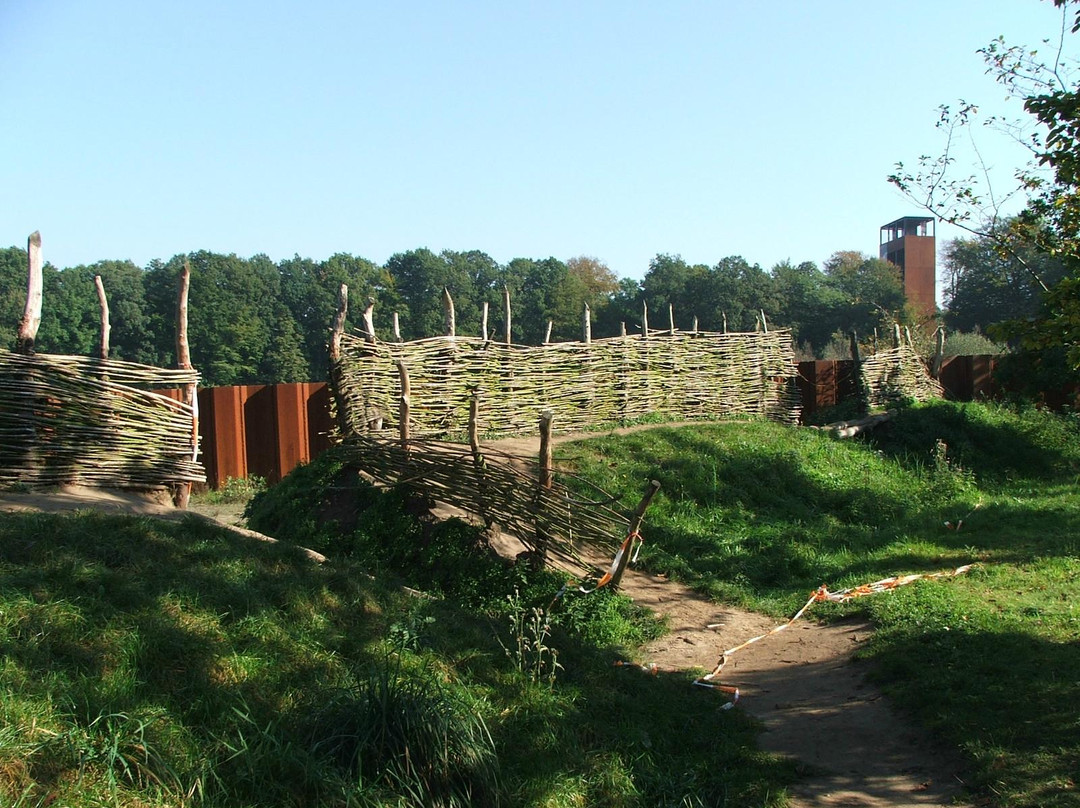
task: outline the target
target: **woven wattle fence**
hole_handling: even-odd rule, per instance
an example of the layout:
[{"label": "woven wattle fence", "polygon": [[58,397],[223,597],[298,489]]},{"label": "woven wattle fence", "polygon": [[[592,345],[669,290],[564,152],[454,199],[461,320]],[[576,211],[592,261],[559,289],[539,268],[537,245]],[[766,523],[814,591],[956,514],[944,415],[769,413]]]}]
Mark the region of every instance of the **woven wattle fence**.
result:
[{"label": "woven wattle fence", "polygon": [[869,409],[883,409],[905,400],[924,401],[944,397],[943,387],[930,374],[923,359],[910,345],[905,343],[897,347],[878,352],[863,360],[859,367]]},{"label": "woven wattle fence", "polygon": [[[627,532],[628,519],[613,510],[611,497],[580,482],[575,488],[595,492],[587,497],[573,493],[561,482],[553,481],[549,488],[537,483],[537,463],[487,448],[475,455],[467,444],[422,440],[410,441],[407,451],[396,441],[368,436],[354,436],[343,441],[342,448],[367,475],[384,485],[406,484],[414,486],[432,499],[454,506],[479,517],[482,521],[518,538],[527,548],[578,562],[578,551],[586,546],[612,551]],[[564,479],[572,475],[559,473]]]},{"label": "woven wattle fence", "polygon": [[480,431],[489,435],[534,432],[539,412],[550,411],[559,432],[575,431],[659,414],[674,420],[747,416],[760,416],[789,423],[798,421],[799,399],[794,382],[797,372],[789,331],[777,330],[753,333],[663,333],[529,347],[465,337],[438,337],[406,343],[386,343],[346,334],[341,337],[341,351],[336,370],[339,413],[345,434],[358,435],[397,425],[404,375],[408,378],[411,434],[438,438],[465,432],[471,396],[476,390],[484,401]]},{"label": "woven wattle fence", "polygon": [[196,421],[193,407],[157,392],[153,388],[180,388],[197,383],[198,374],[191,370],[169,370],[127,362],[84,357],[17,353],[0,350],[0,483],[50,486],[71,484],[132,489],[162,488],[173,484],[205,481],[204,468],[193,459],[193,432]]}]

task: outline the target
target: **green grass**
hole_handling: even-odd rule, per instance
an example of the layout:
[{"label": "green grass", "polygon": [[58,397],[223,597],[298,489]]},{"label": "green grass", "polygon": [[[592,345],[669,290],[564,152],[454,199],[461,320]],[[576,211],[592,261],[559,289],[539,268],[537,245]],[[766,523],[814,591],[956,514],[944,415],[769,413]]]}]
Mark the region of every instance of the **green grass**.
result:
[{"label": "green grass", "polygon": [[[634,635],[633,614],[616,598],[570,600],[545,643],[560,653],[557,677],[535,677],[508,656],[510,601],[498,608],[462,607],[432,575],[433,597],[406,593],[384,557],[381,577],[373,580],[360,560],[375,557],[363,547],[319,567],[290,546],[250,541],[192,519],[179,524],[86,513],[72,516],[0,514],[0,806],[105,806],[158,807],[489,805],[780,805],[782,786],[794,776],[790,767],[752,751],[753,725],[681,676],[646,677],[612,666],[611,646],[620,630]],[[382,503],[386,523],[409,527],[409,519]],[[555,580],[523,580],[537,591]],[[457,541],[466,531],[455,526],[449,536]]]},{"label": "green grass", "polygon": [[[192,519],[179,524],[113,516],[0,515],[0,806],[129,807],[498,805],[526,806],[782,806],[795,768],[755,751],[753,724],[684,674],[649,675],[610,663],[660,627],[610,592],[565,598],[541,618],[562,578],[507,565],[486,551],[476,531],[461,523],[429,524],[412,496],[365,488],[341,457],[331,451],[251,502],[252,526],[329,554],[321,567],[290,546],[253,542]],[[825,617],[865,610],[879,627],[865,654],[895,704],[966,756],[973,799],[993,806],[1076,806],[1080,757],[1080,607],[1080,439],[1075,418],[979,405],[940,404],[907,409],[865,443],[836,441],[821,433],[762,423],[716,424],[598,437],[561,449],[562,459],[632,505],[652,477],[664,485],[648,515],[642,561],[721,599],[786,617],[822,582],[836,589],[900,573],[936,571],[977,560],[966,577],[924,582],[850,604],[815,607]]]},{"label": "green grass", "polygon": [[834,590],[897,574],[939,571],[975,561],[980,565],[965,577],[916,584],[886,595],[816,609],[824,617],[865,610],[880,628],[867,651],[880,681],[901,707],[934,730],[941,742],[963,751],[970,764],[969,784],[977,797],[1002,806],[1080,806],[1076,781],[1080,767],[1080,687],[1075,672],[1080,669],[1080,431],[1076,417],[978,404],[939,403],[908,408],[865,442],[837,441],[822,433],[759,423],[667,429],[594,439],[562,449],[561,462],[630,500],[650,477],[664,486],[648,516],[642,560],[647,567],[683,580],[712,596],[780,616],[791,614],[822,583]]}]

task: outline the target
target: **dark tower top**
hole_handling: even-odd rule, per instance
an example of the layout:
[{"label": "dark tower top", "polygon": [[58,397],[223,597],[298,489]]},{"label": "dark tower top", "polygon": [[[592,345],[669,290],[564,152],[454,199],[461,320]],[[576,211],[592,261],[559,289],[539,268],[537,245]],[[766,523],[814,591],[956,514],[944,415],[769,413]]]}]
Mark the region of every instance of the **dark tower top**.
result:
[{"label": "dark tower top", "polygon": [[904,290],[908,301],[928,315],[934,315],[936,304],[936,249],[933,217],[903,217],[880,227],[880,257],[899,267]]}]

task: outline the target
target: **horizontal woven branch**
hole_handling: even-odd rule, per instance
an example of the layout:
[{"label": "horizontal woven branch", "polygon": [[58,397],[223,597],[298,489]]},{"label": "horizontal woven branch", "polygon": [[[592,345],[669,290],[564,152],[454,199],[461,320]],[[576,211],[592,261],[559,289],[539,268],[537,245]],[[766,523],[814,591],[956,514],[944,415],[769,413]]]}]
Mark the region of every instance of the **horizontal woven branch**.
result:
[{"label": "horizontal woven branch", "polygon": [[173,388],[198,383],[196,371],[162,369],[128,362],[46,354],[27,355],[0,350],[0,484],[23,483],[41,486],[73,484],[122,488],[158,488],[174,483],[205,481],[203,467],[193,459],[193,432],[196,414],[191,406],[156,392],[154,388]]}]

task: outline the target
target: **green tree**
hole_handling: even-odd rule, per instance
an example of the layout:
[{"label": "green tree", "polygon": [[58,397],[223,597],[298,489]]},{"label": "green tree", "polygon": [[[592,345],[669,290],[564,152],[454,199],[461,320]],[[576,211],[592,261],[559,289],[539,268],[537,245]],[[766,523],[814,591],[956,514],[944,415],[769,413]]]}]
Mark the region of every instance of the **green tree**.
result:
[{"label": "green tree", "polygon": [[835,310],[835,328],[846,333],[853,330],[862,335],[870,334],[876,329],[890,330],[893,323],[903,321],[906,300],[898,267],[886,261],[854,251],[838,251],[825,262],[824,268],[828,286],[840,294],[843,301]]},{"label": "green tree", "polygon": [[790,328],[794,339],[803,346],[804,353],[816,355],[824,348],[839,327],[839,315],[844,306],[845,298],[841,291],[828,283],[828,277],[812,262],[805,262],[795,265],[788,261],[784,261],[772,267],[771,274],[775,284],[779,306],[773,318],[778,326]]}]

